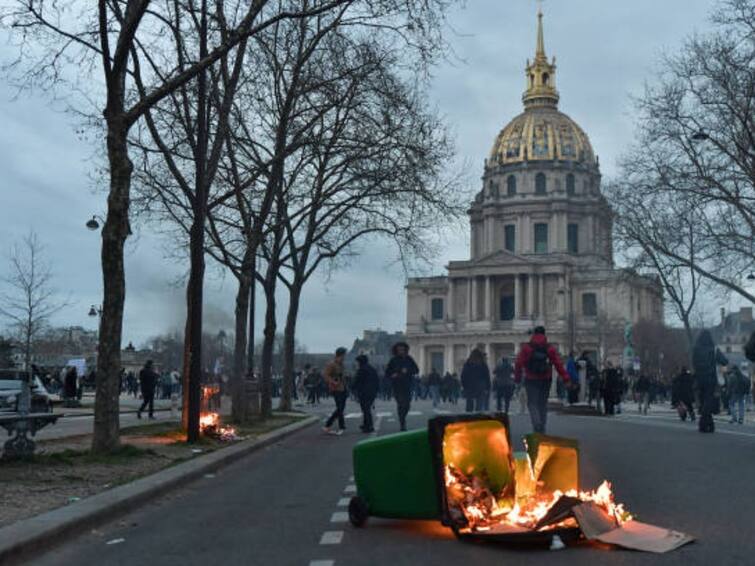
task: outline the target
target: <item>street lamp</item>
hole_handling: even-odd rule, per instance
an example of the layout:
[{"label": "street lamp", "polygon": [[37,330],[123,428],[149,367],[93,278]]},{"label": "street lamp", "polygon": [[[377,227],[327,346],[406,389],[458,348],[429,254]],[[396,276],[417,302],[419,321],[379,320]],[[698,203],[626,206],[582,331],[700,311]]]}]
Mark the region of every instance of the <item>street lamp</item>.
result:
[{"label": "street lamp", "polygon": [[695,143],[701,143],[706,141],[710,139],[710,137],[704,129],[700,129],[692,135],[690,139]]},{"label": "street lamp", "polygon": [[92,317],[97,317],[102,315],[102,309],[100,306],[92,305],[91,306],[87,316]]},{"label": "street lamp", "polygon": [[755,281],[755,272],[752,272],[747,276],[747,280],[750,281]]},{"label": "street lamp", "polygon": [[85,225],[89,231],[94,231],[98,230],[100,226],[100,222],[105,222],[102,218],[97,215],[93,215],[91,219],[87,221]]}]

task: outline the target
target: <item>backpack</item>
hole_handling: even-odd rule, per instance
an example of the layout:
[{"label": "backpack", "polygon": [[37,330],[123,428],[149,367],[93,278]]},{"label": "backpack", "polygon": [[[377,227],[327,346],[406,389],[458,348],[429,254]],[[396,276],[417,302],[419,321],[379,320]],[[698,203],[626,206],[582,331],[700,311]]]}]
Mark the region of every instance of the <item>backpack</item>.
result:
[{"label": "backpack", "polygon": [[548,345],[540,346],[533,347],[533,351],[529,358],[527,368],[530,373],[539,375],[548,373],[550,370],[550,365],[548,355]]}]

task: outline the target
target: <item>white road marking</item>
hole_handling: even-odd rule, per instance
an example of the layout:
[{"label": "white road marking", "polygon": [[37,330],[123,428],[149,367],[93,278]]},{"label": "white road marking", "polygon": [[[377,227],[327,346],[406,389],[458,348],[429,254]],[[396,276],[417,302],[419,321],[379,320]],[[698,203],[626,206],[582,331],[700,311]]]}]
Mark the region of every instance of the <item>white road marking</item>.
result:
[{"label": "white road marking", "polygon": [[337,504],[338,507],[346,507],[348,506],[350,502],[350,498],[346,497],[344,498],[340,498]]},{"label": "white road marking", "polygon": [[354,481],[354,477],[352,474],[349,478],[349,481],[352,482]]},{"label": "white road marking", "polygon": [[325,531],[322,535],[320,542],[320,545],[334,545],[339,544],[343,541],[344,531]]},{"label": "white road marking", "polygon": [[347,512],[334,512],[331,516],[330,523],[344,523],[349,521],[349,516]]},{"label": "white road marking", "polygon": [[334,566],[335,563],[334,560],[314,560],[309,562],[309,566]]},{"label": "white road marking", "polygon": [[361,417],[363,415],[360,413],[347,413],[344,418],[347,419],[357,419]]},{"label": "white road marking", "polygon": [[396,419],[394,418],[389,418],[388,417],[387,422],[392,422],[390,423],[396,422]]},{"label": "white road marking", "polygon": [[350,484],[349,486],[348,484],[344,490],[345,495],[346,494],[355,494],[357,490],[355,485],[354,484]]},{"label": "white road marking", "polygon": [[393,413],[389,412],[377,412],[376,415],[378,418],[387,417],[391,417]]},{"label": "white road marking", "polygon": [[424,414],[420,411],[409,411],[408,414],[408,416],[421,416]]}]

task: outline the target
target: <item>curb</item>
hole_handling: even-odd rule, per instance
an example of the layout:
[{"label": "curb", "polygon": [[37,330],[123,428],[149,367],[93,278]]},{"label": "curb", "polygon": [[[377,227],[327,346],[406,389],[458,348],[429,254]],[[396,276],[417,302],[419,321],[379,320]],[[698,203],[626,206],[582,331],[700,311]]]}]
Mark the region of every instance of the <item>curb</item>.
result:
[{"label": "curb", "polygon": [[157,496],[195,480],[207,473],[234,462],[251,453],[274,443],[319,421],[319,417],[311,416],[304,419],[258,437],[173,466],[121,486],[92,496],[72,504],[0,528],[0,564],[7,565],[20,562],[49,549],[65,538],[74,536],[85,530],[124,514]]}]

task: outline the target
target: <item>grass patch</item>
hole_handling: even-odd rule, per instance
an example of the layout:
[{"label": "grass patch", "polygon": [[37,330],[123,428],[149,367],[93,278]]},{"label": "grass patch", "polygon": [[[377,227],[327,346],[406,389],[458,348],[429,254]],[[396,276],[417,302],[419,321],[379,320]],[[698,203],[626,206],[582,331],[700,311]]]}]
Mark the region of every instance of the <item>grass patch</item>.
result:
[{"label": "grass patch", "polygon": [[154,451],[150,449],[143,449],[128,444],[124,444],[114,451],[107,453],[93,453],[87,450],[82,450],[66,449],[59,452],[55,452],[47,454],[36,454],[29,460],[33,463],[43,465],[58,465],[62,464],[66,465],[107,464],[123,464],[137,458],[156,455]]}]

